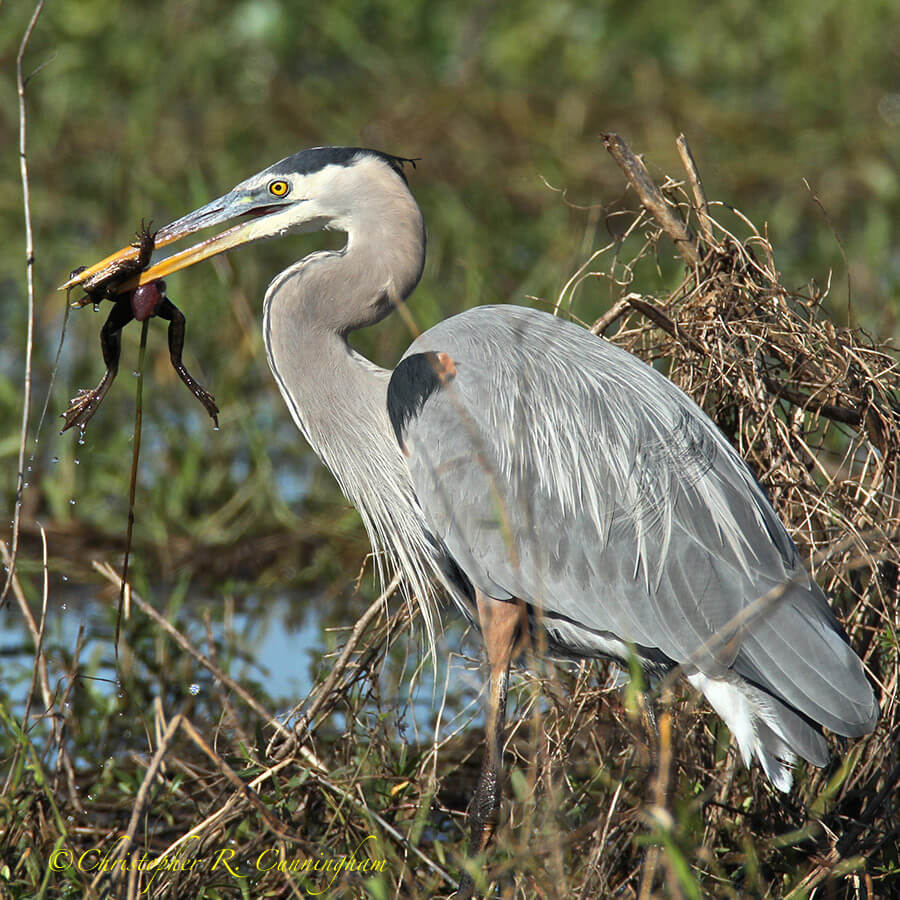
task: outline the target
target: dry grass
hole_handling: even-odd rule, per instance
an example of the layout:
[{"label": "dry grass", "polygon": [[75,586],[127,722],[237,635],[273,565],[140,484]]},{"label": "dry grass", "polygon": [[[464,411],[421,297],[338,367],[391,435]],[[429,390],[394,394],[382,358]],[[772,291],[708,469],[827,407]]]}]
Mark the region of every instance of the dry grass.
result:
[{"label": "dry grass", "polygon": [[[890,896],[900,878],[898,798],[898,585],[900,381],[894,352],[855,329],[837,328],[823,311],[824,295],[813,286],[799,295],[781,285],[769,241],[737,213],[707,202],[686,151],[687,181],[666,180],[657,196],[624,145],[607,136],[641,201],[639,211],[611,210],[609,222],[617,236],[574,275],[560,299],[561,310],[578,315],[578,297],[597,279],[610,284],[617,300],[593,328],[645,358],[667,366],[669,376],[699,401],[753,468],[834,603],[879,692],[883,719],[874,735],[835,750],[829,769],[798,768],[795,793],[777,796],[757,769],[744,770],[717,719],[677,685],[656,698],[659,740],[642,725],[643,702],[635,690],[619,691],[594,664],[568,669],[540,666],[515,678],[508,749],[507,817],[485,868],[503,898],[876,897]],[[2,708],[4,731],[17,736],[0,805],[0,887],[12,896],[233,897],[430,897],[449,893],[462,863],[462,810],[475,779],[482,735],[472,731],[410,742],[398,737],[396,698],[383,696],[379,673],[388,654],[402,651],[410,620],[404,605],[387,619],[380,599],[360,619],[328,674],[288,719],[276,715],[217,666],[215,641],[189,639],[132,594],[133,620],[123,631],[124,724],[110,713],[109,742],[88,765],[69,752],[83,724],[67,701],[79,668],[77,653],[56,685],[51,685],[42,648],[43,620],[34,622],[36,710],[18,721]],[[160,641],[163,635],[209,674],[208,688],[198,700],[176,686],[141,710],[139,627]],[[634,292],[634,274],[643,262],[670,253],[672,237],[686,262],[682,283],[663,297]],[[361,847],[357,855],[387,862],[375,875],[260,871],[277,860],[336,859]],[[143,856],[199,860],[192,868],[150,872],[110,864]],[[110,849],[107,871],[51,864]],[[113,599],[119,592],[114,571],[102,566]],[[127,725],[152,721],[139,740]]]}]

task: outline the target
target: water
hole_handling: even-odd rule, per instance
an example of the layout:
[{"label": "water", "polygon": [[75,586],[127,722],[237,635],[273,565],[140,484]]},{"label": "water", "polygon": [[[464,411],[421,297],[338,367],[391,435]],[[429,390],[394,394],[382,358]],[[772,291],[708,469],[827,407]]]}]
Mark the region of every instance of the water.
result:
[{"label": "water", "polygon": [[[235,661],[227,670],[228,675],[238,681],[248,678],[265,683],[267,694],[289,707],[307,695],[313,684],[311,672],[312,652],[320,642],[320,623],[314,612],[298,617],[292,601],[282,598],[247,605],[265,609],[265,613],[236,611],[227,624],[214,614],[221,601],[208,597],[194,603],[195,611],[181,618],[190,622],[189,637],[204,654],[208,652],[203,619],[206,609],[212,612],[212,631],[218,645],[219,664],[230,658]],[[61,652],[73,654],[80,628],[84,629],[84,644],[81,654],[82,665],[97,657],[104,661],[94,672],[93,688],[112,697],[118,689],[113,663],[113,626],[108,606],[97,604],[95,587],[75,584],[62,574],[51,588],[43,645],[52,669]],[[21,615],[17,607],[13,606],[0,615],[0,656],[4,661],[4,687],[15,711],[20,712],[26,697],[33,660]],[[199,689],[200,677],[188,688],[195,696]],[[196,674],[206,676],[206,671],[198,662]],[[183,654],[178,647],[169,649],[169,654]]]},{"label": "water", "polygon": [[[326,647],[321,599],[287,594],[248,597],[228,616],[217,615],[225,605],[222,597],[194,597],[179,613],[177,625],[203,654],[209,653],[203,616],[210,612],[212,636],[216,642],[216,663],[230,677],[252,692],[259,683],[272,703],[271,711],[280,718],[306,697],[314,686],[313,660]],[[401,728],[402,738],[430,741],[445,689],[457,697],[447,704],[438,730],[442,737],[481,719],[480,706],[474,701],[481,689],[481,675],[458,655],[461,627],[452,621],[446,643],[442,637],[437,654],[437,673],[429,662],[414,675],[420,659],[414,643],[404,661],[385,664],[379,674],[385,680],[381,696],[398,709],[406,708]],[[60,676],[61,655],[72,656],[81,628],[85,633],[80,658],[83,672],[90,673],[74,690],[89,689],[109,698],[122,697],[113,651],[114,616],[106,602],[98,603],[95,585],[80,585],[63,575],[52,576],[44,643],[52,682]],[[20,613],[15,606],[0,615],[0,656],[4,661],[4,690],[15,714],[23,714],[33,661]],[[212,679],[204,666],[191,660],[184,692],[202,699]],[[188,656],[178,647],[170,643],[166,658],[181,667]],[[327,638],[327,646],[340,648],[350,630]],[[338,711],[330,727],[340,731],[347,725]],[[463,643],[467,653],[477,652],[477,643],[470,638]],[[319,667],[322,679],[327,676],[333,656]],[[168,600],[170,593],[160,588],[158,594]],[[163,601],[156,606],[165,615]],[[131,625],[123,625],[126,636]],[[128,645],[127,636],[119,648]]]}]

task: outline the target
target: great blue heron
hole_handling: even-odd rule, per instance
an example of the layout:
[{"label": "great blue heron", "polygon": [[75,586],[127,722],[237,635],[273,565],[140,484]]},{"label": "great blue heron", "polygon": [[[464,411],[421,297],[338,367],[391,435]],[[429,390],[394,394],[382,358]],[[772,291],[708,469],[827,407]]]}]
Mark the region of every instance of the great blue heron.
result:
[{"label": "great blue heron", "polygon": [[[154,264],[124,287],[144,284],[250,241],[304,231],[335,228],[348,234],[343,250],[312,253],[275,277],[264,296],[263,331],[271,370],[297,426],[357,507],[379,558],[401,572],[432,636],[436,584],[442,585],[483,635],[490,671],[486,754],[470,814],[472,851],[481,851],[490,840],[499,804],[503,723],[510,661],[527,640],[565,657],[637,660],[650,676],[658,677],[678,666],[729,726],[747,765],[755,757],[776,789],[789,791],[796,756],[821,767],[829,758],[821,727],[852,738],[873,730],[879,710],[860,661],[817,585],[810,579],[791,539],[747,466],[701,409],[667,378],[624,350],[548,313],[512,306],[482,306],[452,317],[417,337],[393,372],[367,360],[348,345],[348,334],[382,319],[409,296],[421,278],[425,257],[425,226],[398,157],[363,148],[306,149],[275,164],[158,232],[157,247],[237,218],[235,226]],[[717,642],[717,635],[757,598],[781,586],[785,596]],[[72,279],[71,286],[136,251],[128,248]]]}]

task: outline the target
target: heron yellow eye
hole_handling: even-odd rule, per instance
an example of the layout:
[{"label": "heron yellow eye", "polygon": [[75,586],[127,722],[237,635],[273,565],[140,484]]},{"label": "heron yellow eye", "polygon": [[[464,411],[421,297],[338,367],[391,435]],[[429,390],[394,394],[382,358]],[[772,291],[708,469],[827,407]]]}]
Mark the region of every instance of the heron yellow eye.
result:
[{"label": "heron yellow eye", "polygon": [[268,189],[271,194],[277,197],[284,197],[288,192],[290,188],[289,184],[283,180],[275,180],[268,185]]}]

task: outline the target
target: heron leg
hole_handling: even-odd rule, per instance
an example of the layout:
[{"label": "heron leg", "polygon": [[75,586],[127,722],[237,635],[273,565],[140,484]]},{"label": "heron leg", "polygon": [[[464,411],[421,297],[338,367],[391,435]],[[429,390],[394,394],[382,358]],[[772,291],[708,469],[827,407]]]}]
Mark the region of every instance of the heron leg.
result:
[{"label": "heron leg", "polygon": [[640,719],[646,735],[650,758],[651,767],[656,768],[658,761],[658,748],[660,733],[655,709],[652,697],[648,691],[642,691],[638,697]]},{"label": "heron leg", "polygon": [[[523,632],[524,606],[520,601],[499,601],[488,598],[480,592],[476,592],[476,603],[489,666],[489,685],[486,714],[486,743],[479,780],[470,804],[468,814],[470,833],[468,853],[470,857],[482,853],[491,841],[496,828],[501,797],[502,757],[509,669],[519,639]],[[467,900],[473,896],[474,882],[469,873],[463,873],[456,896],[457,900]]]},{"label": "heron leg", "polygon": [[127,297],[114,303],[113,307],[101,330],[100,337],[101,347],[106,371],[98,385],[92,389],[81,389],[71,401],[71,405],[63,414],[65,423],[61,433],[76,425],[83,430],[99,406],[117,374],[121,350],[121,331],[134,317]]},{"label": "heron leg", "polygon": [[167,296],[160,303],[155,312],[157,316],[169,321],[168,338],[171,362],[176,372],[184,383],[205,408],[218,428],[218,408],[213,395],[192,377],[182,362],[186,320],[182,313]]}]

